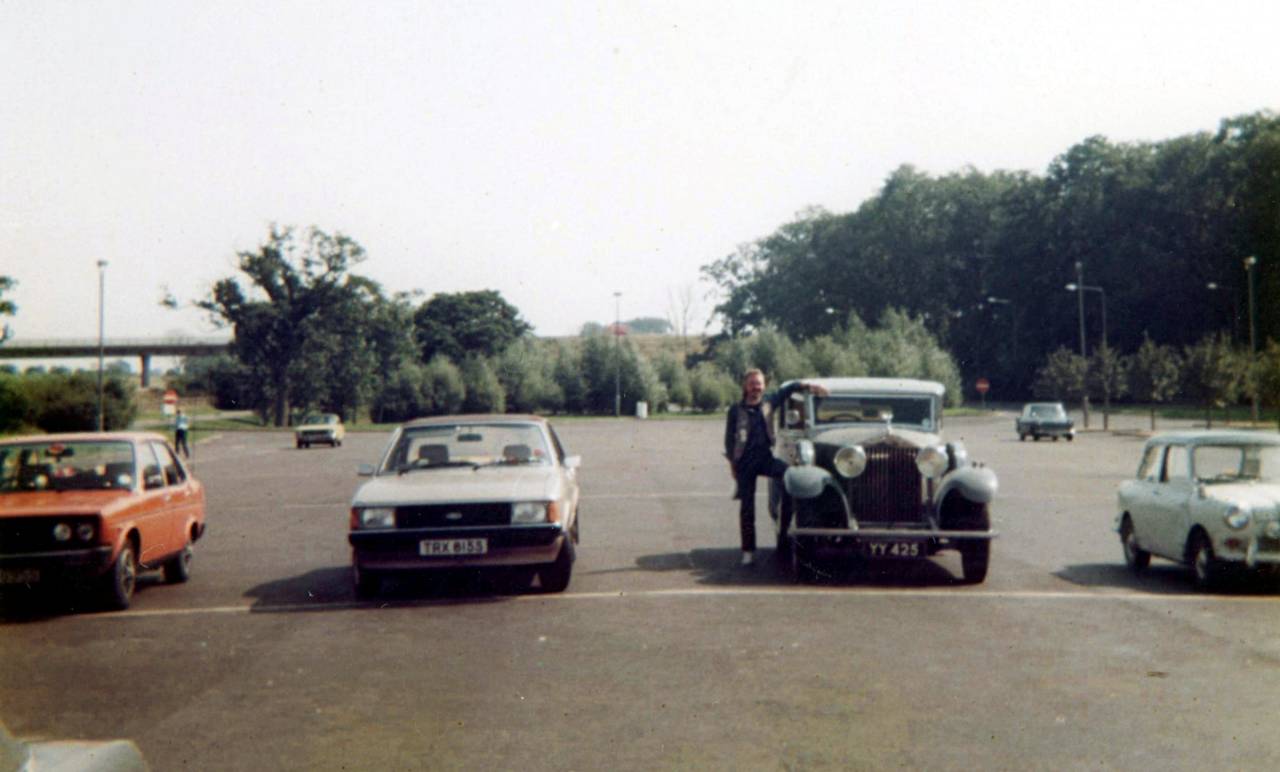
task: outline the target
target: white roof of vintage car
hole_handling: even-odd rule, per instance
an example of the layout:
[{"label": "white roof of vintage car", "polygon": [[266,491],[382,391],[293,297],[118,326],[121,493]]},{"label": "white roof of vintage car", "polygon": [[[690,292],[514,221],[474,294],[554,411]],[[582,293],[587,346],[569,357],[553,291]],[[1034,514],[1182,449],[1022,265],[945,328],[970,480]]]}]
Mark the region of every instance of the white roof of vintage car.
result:
[{"label": "white roof of vintage car", "polygon": [[1228,444],[1257,444],[1280,445],[1280,433],[1269,431],[1235,430],[1227,429],[1203,429],[1201,430],[1185,430],[1161,433],[1148,439],[1147,444],[1173,443]]},{"label": "white roof of vintage car", "polygon": [[858,393],[899,394],[925,394],[941,396],[945,393],[945,388],[941,383],[916,379],[865,377],[822,377],[818,378],[803,378],[803,382],[821,385],[833,394]]}]

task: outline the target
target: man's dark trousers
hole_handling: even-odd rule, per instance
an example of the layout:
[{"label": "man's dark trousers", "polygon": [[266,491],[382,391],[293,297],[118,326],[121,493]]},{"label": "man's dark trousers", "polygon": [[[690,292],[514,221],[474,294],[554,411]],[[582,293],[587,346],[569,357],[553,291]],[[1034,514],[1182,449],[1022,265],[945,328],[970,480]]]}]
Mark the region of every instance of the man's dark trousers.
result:
[{"label": "man's dark trousers", "polygon": [[757,478],[763,476],[780,480],[788,467],[786,463],[770,454],[761,453],[744,456],[736,466],[737,496],[740,500],[740,533],[743,552],[754,552],[756,545],[755,522],[755,499]]}]

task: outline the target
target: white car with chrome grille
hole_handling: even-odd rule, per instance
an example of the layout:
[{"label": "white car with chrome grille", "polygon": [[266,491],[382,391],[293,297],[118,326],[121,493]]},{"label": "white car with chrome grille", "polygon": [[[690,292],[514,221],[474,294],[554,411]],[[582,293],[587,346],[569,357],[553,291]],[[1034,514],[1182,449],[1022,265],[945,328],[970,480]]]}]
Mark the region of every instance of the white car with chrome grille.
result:
[{"label": "white car with chrome grille", "polygon": [[498,569],[515,578],[518,586],[528,586],[536,575],[542,591],[561,592],[569,585],[579,533],[577,471],[581,457],[566,455],[552,426],[542,417],[507,415],[462,415],[418,419],[402,425],[394,433],[378,466],[362,465],[360,474],[373,477],[356,491],[352,502],[349,534],[355,590],[360,597],[376,594],[383,579],[395,574],[457,568]]}]

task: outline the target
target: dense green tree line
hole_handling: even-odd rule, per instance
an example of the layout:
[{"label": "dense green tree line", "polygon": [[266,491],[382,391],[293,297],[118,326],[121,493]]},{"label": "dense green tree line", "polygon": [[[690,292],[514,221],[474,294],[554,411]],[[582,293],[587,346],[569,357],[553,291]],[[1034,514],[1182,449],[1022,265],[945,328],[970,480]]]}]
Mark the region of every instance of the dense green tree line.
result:
[{"label": "dense green tree line", "polygon": [[[716,310],[731,335],[771,325],[802,342],[829,331],[832,317],[877,320],[891,307],[920,318],[954,356],[968,385],[981,375],[991,379],[994,396],[1009,399],[1030,395],[1037,370],[1058,347],[1080,351],[1078,300],[1064,288],[1082,277],[1084,285],[1102,290],[1083,293],[1087,353],[1105,344],[1118,353],[1133,354],[1146,338],[1177,347],[1190,346],[1207,334],[1222,332],[1238,346],[1249,342],[1247,257],[1257,258],[1253,268],[1257,345],[1280,338],[1280,307],[1266,300],[1280,296],[1280,117],[1265,112],[1224,120],[1216,133],[1199,133],[1154,143],[1115,143],[1091,136],[1057,157],[1044,173],[965,170],[935,178],[906,165],[893,172],[876,195],[849,214],[810,209],[769,235],[703,267],[704,275],[719,286],[722,300]],[[1105,298],[1107,340],[1101,340]]]}]

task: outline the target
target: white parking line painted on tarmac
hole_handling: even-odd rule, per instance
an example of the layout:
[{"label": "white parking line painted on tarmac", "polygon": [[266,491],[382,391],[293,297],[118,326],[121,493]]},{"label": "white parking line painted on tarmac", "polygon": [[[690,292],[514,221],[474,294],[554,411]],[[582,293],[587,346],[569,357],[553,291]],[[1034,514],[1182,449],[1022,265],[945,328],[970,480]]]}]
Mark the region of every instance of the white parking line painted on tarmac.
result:
[{"label": "white parking line painted on tarmac", "polygon": [[[1071,601],[1094,602],[1199,603],[1209,601],[1234,604],[1280,603],[1280,596],[1173,595],[1127,592],[1013,591],[960,591],[941,589],[905,590],[807,587],[803,588],[702,588],[550,594],[508,596],[504,599],[514,602],[555,602],[677,598],[732,597],[821,597],[827,600],[842,598],[853,600],[895,598],[933,599],[946,598],[951,601]],[[87,614],[80,618],[120,619],[214,615],[307,612],[363,609],[376,607],[407,608],[433,605],[433,599],[416,600],[354,601],[306,604],[238,605],[173,609],[133,610]]]}]

